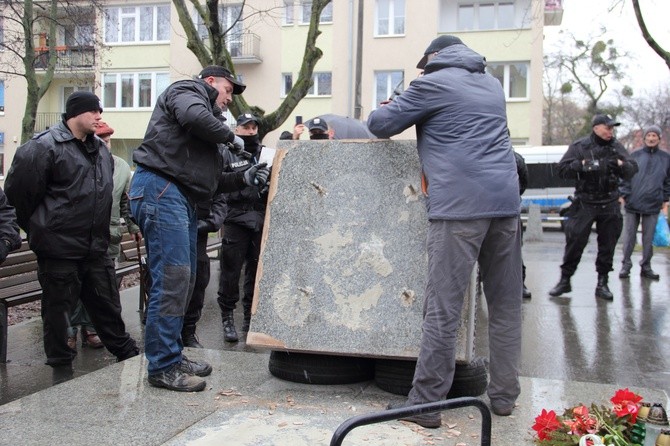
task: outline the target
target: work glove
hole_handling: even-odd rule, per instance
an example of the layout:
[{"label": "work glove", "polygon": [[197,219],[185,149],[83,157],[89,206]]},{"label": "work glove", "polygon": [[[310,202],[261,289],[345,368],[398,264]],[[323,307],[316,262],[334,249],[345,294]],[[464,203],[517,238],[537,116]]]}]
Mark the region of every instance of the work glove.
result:
[{"label": "work glove", "polygon": [[209,222],[202,220],[198,220],[197,225],[197,229],[198,235],[204,235],[214,231],[214,225]]},{"label": "work glove", "polygon": [[244,150],[245,146],[244,140],[238,136],[236,134],[232,143],[228,143],[228,147],[231,152],[236,155],[242,157],[246,159],[250,159],[254,156],[252,154]]},{"label": "work glove", "polygon": [[614,157],[610,158],[608,158],[607,162],[608,168],[612,171],[616,172],[620,171],[620,167],[618,164],[618,158]]},{"label": "work glove", "polygon": [[253,166],[248,169],[244,172],[244,182],[249,186],[263,186],[267,181],[269,174],[269,170],[267,167],[267,163],[261,163]]}]

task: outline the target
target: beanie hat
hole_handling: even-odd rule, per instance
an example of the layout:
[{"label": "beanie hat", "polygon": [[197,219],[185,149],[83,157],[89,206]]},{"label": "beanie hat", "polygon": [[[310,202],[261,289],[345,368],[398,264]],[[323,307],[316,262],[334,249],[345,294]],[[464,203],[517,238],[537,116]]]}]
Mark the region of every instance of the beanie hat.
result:
[{"label": "beanie hat", "polygon": [[114,129],[110,127],[107,123],[103,121],[99,121],[95,132],[96,135],[102,138],[103,137],[110,136],[114,133]]},{"label": "beanie hat", "polygon": [[652,125],[648,127],[644,130],[643,138],[647,136],[647,134],[652,132],[657,134],[660,139],[662,135],[662,133],[661,128],[658,126],[656,125]]},{"label": "beanie hat", "polygon": [[92,111],[98,111],[102,114],[103,109],[99,98],[93,93],[85,91],[76,91],[69,96],[66,102],[65,113],[65,118],[66,120],[84,113]]},{"label": "beanie hat", "polygon": [[198,77],[200,79],[204,79],[208,77],[219,77],[224,78],[231,82],[233,86],[233,94],[236,95],[242,94],[246,88],[246,85],[236,79],[229,70],[221,66],[215,65],[211,65],[204,68],[200,73]]},{"label": "beanie hat", "polygon": [[425,66],[428,61],[428,56],[441,50],[452,45],[459,44],[463,44],[460,38],[454,36],[448,35],[441,35],[433,40],[430,44],[426,50],[422,59],[418,63],[416,67],[423,70]]}]

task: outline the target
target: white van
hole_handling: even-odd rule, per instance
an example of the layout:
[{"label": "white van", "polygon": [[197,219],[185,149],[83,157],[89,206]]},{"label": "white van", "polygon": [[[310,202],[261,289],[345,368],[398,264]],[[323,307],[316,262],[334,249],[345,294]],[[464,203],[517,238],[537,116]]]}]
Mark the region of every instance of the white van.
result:
[{"label": "white van", "polygon": [[568,149],[567,145],[559,146],[519,146],[513,150],[522,155],[528,168],[528,187],[522,196],[521,213],[526,213],[530,204],[539,204],[542,214],[558,214],[560,208],[569,204],[568,196],[574,193],[575,180],[560,179],[558,175],[557,164]]}]

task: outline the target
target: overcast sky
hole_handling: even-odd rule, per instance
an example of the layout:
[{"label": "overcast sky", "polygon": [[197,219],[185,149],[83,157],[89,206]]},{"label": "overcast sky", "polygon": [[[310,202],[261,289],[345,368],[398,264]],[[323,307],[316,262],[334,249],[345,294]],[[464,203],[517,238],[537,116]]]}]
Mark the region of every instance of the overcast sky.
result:
[{"label": "overcast sky", "polygon": [[[587,39],[591,35],[595,35],[603,25],[608,31],[606,36],[613,39],[616,46],[624,48],[634,59],[627,60],[629,79],[627,84],[632,86],[636,95],[641,93],[655,91],[658,86],[670,84],[670,69],[644,40],[636,20],[631,0],[563,0],[564,12],[561,26],[545,27],[545,54],[551,53],[556,46],[561,44],[559,33],[561,29],[569,31],[579,38]],[[640,0],[642,13],[650,33],[666,51],[670,51],[670,0]],[[611,13],[607,10],[615,4],[617,5]]]}]

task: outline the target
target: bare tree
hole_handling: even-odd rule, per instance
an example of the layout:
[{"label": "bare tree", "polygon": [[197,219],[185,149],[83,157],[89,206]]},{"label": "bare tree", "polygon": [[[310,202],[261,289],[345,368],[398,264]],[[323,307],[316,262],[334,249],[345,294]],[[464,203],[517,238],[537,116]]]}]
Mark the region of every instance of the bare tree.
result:
[{"label": "bare tree", "polygon": [[[590,121],[593,115],[600,113],[608,113],[614,115],[621,113],[622,109],[620,104],[603,103],[603,98],[609,87],[609,81],[623,81],[625,67],[622,60],[627,55],[618,51],[612,39],[606,41],[598,38],[591,38],[584,40],[579,39],[572,34],[561,31],[573,45],[549,55],[546,65],[549,69],[558,70],[564,81],[560,88],[562,94],[571,93],[575,88],[586,98],[586,109],[579,134],[584,135],[591,131]],[[631,87],[625,86],[620,89],[621,96],[630,97],[633,93]],[[605,30],[603,28],[600,33],[604,34]]]},{"label": "bare tree", "polygon": [[[31,0],[4,0],[0,8],[0,18],[3,24],[3,38],[0,42],[0,48],[5,52],[0,62],[0,73],[12,76],[24,77],[27,83],[26,100],[21,131],[21,141],[24,142],[31,138],[35,130],[35,120],[39,103],[50,87],[57,69],[64,68],[59,64],[58,49],[58,39],[66,35],[71,40],[77,37],[67,34],[75,24],[89,23],[93,26],[95,18],[93,2],[82,3],[53,0],[38,2]],[[93,42],[86,42],[87,46],[93,47]],[[93,34],[86,36],[93,38]]]},{"label": "bare tree", "polygon": [[[221,22],[219,14],[220,8],[220,0],[207,0],[203,6],[198,0],[189,0],[191,6],[208,31],[205,39],[201,38],[187,5],[186,0],[173,0],[176,9],[187,39],[187,46],[196,57],[203,67],[212,64],[224,66],[234,73],[234,65],[230,54],[226,46],[226,38],[237,22],[248,20],[252,15],[241,17],[246,5],[246,0],[242,1],[238,18],[227,30]],[[320,34],[319,25],[321,13],[332,0],[313,0],[309,26],[302,63],[297,80],[282,102],[275,111],[267,113],[258,106],[250,106],[242,95],[235,96],[230,108],[235,114],[251,109],[259,118],[259,135],[261,139],[269,132],[281,126],[298,104],[306,96],[313,82],[312,77],[315,65],[324,53],[316,46],[316,40]],[[257,15],[267,13],[267,11],[255,11],[251,14]]]},{"label": "bare tree", "polygon": [[670,135],[670,87],[665,85],[657,87],[657,89],[640,96],[628,99],[625,105],[625,111],[623,115],[626,119],[624,124],[620,127],[618,139],[629,149],[634,149],[642,145],[642,134],[643,130],[651,125],[655,125],[659,126],[666,137],[661,140],[661,146],[667,150],[669,146],[666,135]]},{"label": "bare tree", "polygon": [[652,50],[654,50],[663,60],[670,70],[670,53],[661,47],[661,46],[654,38],[650,33],[643,18],[639,2],[639,0],[632,0],[633,7],[635,12],[636,19],[643,36],[643,37]]}]

